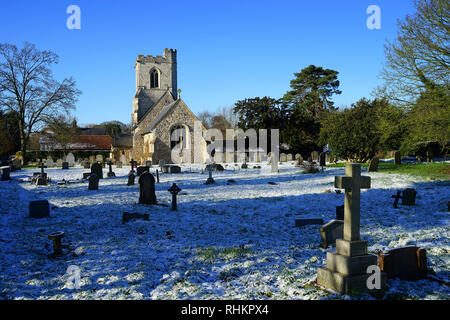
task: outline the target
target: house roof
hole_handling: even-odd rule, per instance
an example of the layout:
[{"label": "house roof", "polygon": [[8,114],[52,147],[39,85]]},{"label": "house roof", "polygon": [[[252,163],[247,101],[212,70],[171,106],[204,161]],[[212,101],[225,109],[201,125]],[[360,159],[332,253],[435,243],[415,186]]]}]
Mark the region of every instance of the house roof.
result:
[{"label": "house roof", "polygon": [[108,135],[79,135],[74,138],[74,142],[70,143],[67,147],[67,149],[78,150],[110,150],[112,142],[112,137]]}]

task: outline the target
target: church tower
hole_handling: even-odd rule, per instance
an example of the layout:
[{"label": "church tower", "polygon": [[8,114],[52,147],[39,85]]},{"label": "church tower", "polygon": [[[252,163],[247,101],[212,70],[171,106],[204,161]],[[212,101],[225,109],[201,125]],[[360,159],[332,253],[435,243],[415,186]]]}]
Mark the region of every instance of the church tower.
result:
[{"label": "church tower", "polygon": [[136,93],[133,102],[132,124],[136,125],[155,103],[168,91],[177,99],[177,53],[175,49],[169,49],[165,48],[163,52],[163,56],[139,55],[136,60],[134,67],[136,71]]}]

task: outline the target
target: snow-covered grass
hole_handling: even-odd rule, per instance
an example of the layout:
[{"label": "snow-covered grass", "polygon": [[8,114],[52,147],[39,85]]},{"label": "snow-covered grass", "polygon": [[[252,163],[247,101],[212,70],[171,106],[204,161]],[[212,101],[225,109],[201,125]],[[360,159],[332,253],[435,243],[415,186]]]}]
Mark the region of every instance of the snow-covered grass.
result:
[{"label": "snow-covered grass", "polygon": [[[87,182],[79,180],[87,170],[80,167],[65,170],[54,168],[46,170],[53,183],[47,186],[35,186],[26,181],[37,169],[28,169],[12,173],[12,181],[0,182],[1,199],[0,204],[0,298],[5,299],[342,299],[346,297],[318,288],[310,283],[316,278],[318,267],[325,265],[326,249],[319,248],[320,236],[317,226],[293,227],[296,217],[319,217],[327,221],[335,218],[335,207],[343,203],[344,195],[333,192],[334,175],[344,175],[344,168],[330,168],[317,174],[302,174],[291,162],[280,165],[280,174],[272,174],[265,163],[261,169],[240,170],[236,165],[225,165],[226,171],[212,174],[217,184],[206,186],[207,172],[202,173],[200,165],[184,165],[182,174],[161,174],[161,183],[156,185],[156,194],[159,202],[168,206],[138,205],[138,185],[126,187],[128,168],[113,169],[118,177],[100,180],[99,191],[88,191]],[[450,196],[450,181],[425,181],[414,175],[363,172],[372,177],[372,189],[362,191],[361,212],[361,235],[369,244],[369,252],[413,244],[427,249],[428,264],[440,278],[450,281],[449,214],[446,207]],[[398,299],[449,299],[449,288],[431,280],[413,282],[390,280],[383,298]],[[418,192],[416,206],[393,209],[391,196],[397,189],[415,187]],[[51,216],[43,219],[28,219],[29,201],[48,198],[51,208]],[[60,230],[65,232],[63,244],[68,255],[53,259],[47,257],[53,250],[47,234]],[[81,289],[71,289],[68,284],[67,268],[72,265],[80,267]],[[178,211],[170,211],[171,194],[166,190],[175,182],[183,189],[178,196]],[[149,213],[150,221],[136,220],[122,224],[122,212]],[[63,179],[76,182],[58,186]]]}]

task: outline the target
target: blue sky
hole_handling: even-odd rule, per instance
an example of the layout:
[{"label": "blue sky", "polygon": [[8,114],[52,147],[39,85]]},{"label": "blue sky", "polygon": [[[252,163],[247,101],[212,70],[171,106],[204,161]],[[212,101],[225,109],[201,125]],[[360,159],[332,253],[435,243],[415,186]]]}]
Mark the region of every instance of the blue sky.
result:
[{"label": "blue sky", "polygon": [[[60,63],[54,67],[54,77],[60,80],[72,75],[82,93],[74,113],[82,125],[112,120],[130,122],[135,84],[134,62],[138,54],[162,55],[163,48],[175,48],[178,52],[178,87],[182,90],[181,97],[195,113],[205,110],[213,111],[220,107],[231,106],[239,99],[258,96],[281,97],[288,89],[294,73],[312,64],[339,71],[342,94],[333,98],[338,107],[348,106],[363,96],[370,97],[371,92],[380,82],[378,76],[384,61],[384,44],[386,39],[394,39],[397,32],[397,20],[414,11],[412,0],[296,0],[156,1],[120,1],[110,0],[70,1],[60,0],[22,1],[1,1],[0,8],[0,42],[21,45],[25,41],[36,44],[39,49],[49,49],[60,55]],[[369,5],[378,5],[381,10],[381,30],[369,30],[366,26],[367,15],[366,10]],[[68,30],[66,8],[73,3],[81,8],[81,30]]]}]

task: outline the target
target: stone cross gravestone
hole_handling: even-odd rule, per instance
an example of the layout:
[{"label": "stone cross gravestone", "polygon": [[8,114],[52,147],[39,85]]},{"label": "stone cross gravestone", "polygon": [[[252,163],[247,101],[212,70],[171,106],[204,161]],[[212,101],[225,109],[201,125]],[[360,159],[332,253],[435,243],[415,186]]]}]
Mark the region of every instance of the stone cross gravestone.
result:
[{"label": "stone cross gravestone", "polygon": [[101,165],[97,162],[96,162],[91,165],[91,174],[95,174],[97,175],[99,179],[103,179],[103,171]]},{"label": "stone cross gravestone", "polygon": [[167,190],[171,193],[172,197],[172,206],[171,210],[177,210],[177,194],[182,190],[175,184],[177,183],[173,183],[173,185]]},{"label": "stone cross gravestone", "polygon": [[370,161],[368,169],[368,172],[374,172],[378,171],[379,159],[378,157],[373,157]]},{"label": "stone cross gravestone", "polygon": [[[370,177],[361,176],[361,164],[349,163],[345,165],[345,176],[335,176],[335,188],[345,189],[344,216],[344,222],[343,239],[336,239],[336,252],[328,252],[326,268],[318,268],[317,284],[334,290],[340,293],[348,294],[357,291],[368,291],[367,280],[371,274],[367,274],[367,268],[372,265],[377,265],[377,256],[367,254],[367,242],[360,239],[360,190],[370,188]],[[380,273],[380,289],[386,288],[386,274]]]},{"label": "stone cross gravestone", "polygon": [[137,162],[132,158],[129,163],[130,163],[131,171],[129,171],[134,173],[135,172],[134,168],[137,166]]},{"label": "stone cross gravestone", "polygon": [[107,177],[115,177],[115,173],[112,170],[112,163],[113,162],[109,161],[107,163],[109,167],[109,170],[107,174]]},{"label": "stone cross gravestone", "polygon": [[98,190],[99,180],[99,176],[97,174],[93,173],[91,173],[88,179],[89,183],[88,188],[88,190]]},{"label": "stone cross gravestone", "polygon": [[36,185],[47,185],[47,176],[45,172],[44,171],[45,166],[42,162],[40,166],[41,172],[39,176],[36,181]]},{"label": "stone cross gravestone", "polygon": [[156,196],[155,193],[155,180],[153,176],[153,175],[148,172],[143,172],[145,173],[142,173],[138,180],[139,184],[139,204],[156,204],[157,202]]}]

